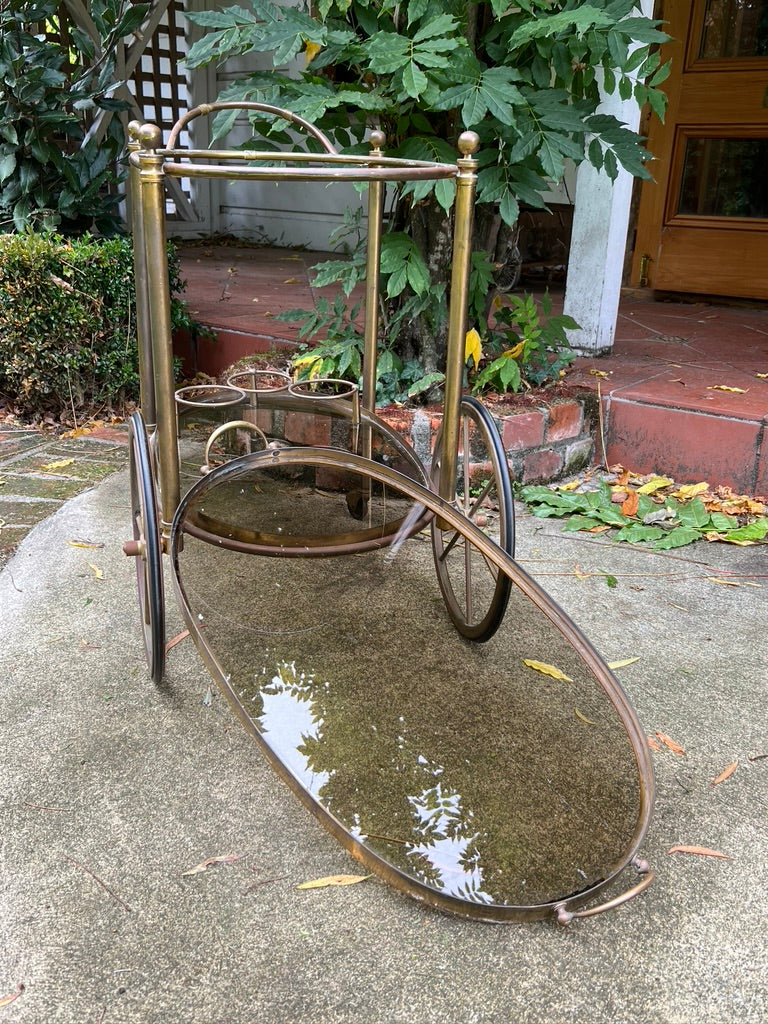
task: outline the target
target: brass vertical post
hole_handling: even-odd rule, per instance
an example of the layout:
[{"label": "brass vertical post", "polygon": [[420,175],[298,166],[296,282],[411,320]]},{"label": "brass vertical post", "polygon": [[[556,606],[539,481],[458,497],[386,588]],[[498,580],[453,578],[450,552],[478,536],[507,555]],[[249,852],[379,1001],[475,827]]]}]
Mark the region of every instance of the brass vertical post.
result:
[{"label": "brass vertical post", "polygon": [[464,359],[464,350],[467,327],[468,292],[471,261],[474,200],[477,177],[477,162],[473,156],[479,145],[479,138],[475,132],[463,132],[459,138],[458,145],[461,156],[457,162],[457,190],[454,217],[453,257],[449,313],[440,475],[438,487],[440,496],[449,502],[454,500]]},{"label": "brass vertical post", "polygon": [[143,125],[139,131],[138,138],[141,147],[138,153],[142,219],[146,262],[147,289],[157,421],[157,442],[158,474],[161,503],[161,527],[164,544],[169,538],[171,524],[180,500],[179,468],[177,442],[177,423],[170,314],[170,302],[165,224],[165,203],[163,157],[158,151],[161,143],[160,129],[153,125]]},{"label": "brass vertical post", "polygon": [[140,386],[140,408],[149,433],[156,428],[156,409],[149,315],[149,304],[147,284],[147,265],[144,236],[139,165],[129,158],[140,150],[139,133],[141,126],[139,121],[131,121],[128,126],[129,179],[130,185],[129,195],[133,250],[134,273],[136,304],[136,322]]},{"label": "brass vertical post", "polygon": [[[370,181],[368,188],[368,227],[366,273],[362,405],[365,412],[374,412],[376,395],[378,342],[378,313],[380,278],[380,253],[382,233],[382,215],[384,184],[380,181]],[[370,137],[371,158],[383,156],[382,148],[386,138],[382,131],[373,130]],[[362,453],[364,457],[371,459],[371,429],[365,426],[362,436]]]}]

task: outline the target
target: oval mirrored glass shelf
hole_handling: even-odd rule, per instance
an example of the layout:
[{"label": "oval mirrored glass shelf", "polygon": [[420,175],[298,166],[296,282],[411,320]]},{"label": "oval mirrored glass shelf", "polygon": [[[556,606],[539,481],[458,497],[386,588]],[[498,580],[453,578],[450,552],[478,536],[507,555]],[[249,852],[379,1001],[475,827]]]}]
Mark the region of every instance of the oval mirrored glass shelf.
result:
[{"label": "oval mirrored glass shelf", "polygon": [[[172,532],[173,575],[180,607],[208,667],[281,776],[355,857],[396,887],[443,909],[495,922],[569,914],[599,894],[634,859],[650,818],[653,782],[645,737],[624,695],[593,649],[553,601],[505,554],[431,491],[371,461],[335,450],[288,449],[235,459],[197,483],[181,501]],[[413,536],[407,523],[437,514],[512,583],[507,615],[497,633],[485,643],[468,642],[454,630],[439,590],[428,531]],[[321,559],[267,557],[201,541],[187,526],[212,502],[239,522],[283,524],[288,552],[298,537],[328,537],[344,531],[387,529],[392,520],[405,524],[386,547]],[[345,492],[350,483],[371,496],[365,521],[351,524]],[[562,679],[537,671],[525,661],[555,666]],[[331,470],[343,484],[336,491],[327,483]]]}]

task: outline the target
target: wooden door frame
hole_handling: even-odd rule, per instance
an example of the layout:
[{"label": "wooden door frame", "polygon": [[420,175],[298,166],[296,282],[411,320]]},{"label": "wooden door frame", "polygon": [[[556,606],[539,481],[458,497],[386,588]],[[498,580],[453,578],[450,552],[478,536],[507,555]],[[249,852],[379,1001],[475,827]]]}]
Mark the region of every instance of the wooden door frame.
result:
[{"label": "wooden door frame", "polygon": [[[665,124],[645,113],[641,130],[648,138],[648,148],[655,158],[649,167],[655,181],[643,183],[641,188],[630,280],[631,286],[654,289],[656,267],[661,250],[664,228],[701,226],[701,218],[677,213],[677,197],[681,180],[686,139],[700,137],[743,137],[746,133],[755,138],[768,137],[768,94],[765,58],[738,58],[738,67],[747,88],[754,91],[756,116],[747,123],[735,119],[728,97],[716,88],[718,76],[733,70],[734,60],[698,60],[698,50],[706,0],[659,0],[655,15],[666,22],[665,29],[673,39],[662,48],[662,60],[671,62],[671,72],[665,88],[669,100]],[[768,246],[768,222],[761,223],[745,218],[707,218],[707,227],[713,230],[748,231],[754,236],[765,233]],[[710,89],[702,89],[702,96],[684,100],[682,93],[683,73],[700,72],[702,85],[712,84]]]}]

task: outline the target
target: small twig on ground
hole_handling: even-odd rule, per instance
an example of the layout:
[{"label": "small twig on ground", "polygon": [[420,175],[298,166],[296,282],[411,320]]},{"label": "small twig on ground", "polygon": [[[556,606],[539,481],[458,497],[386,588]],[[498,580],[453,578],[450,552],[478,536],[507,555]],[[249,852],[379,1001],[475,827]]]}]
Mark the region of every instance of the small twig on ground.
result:
[{"label": "small twig on ground", "polygon": [[131,912],[131,908],[108,886],[92,871],[87,867],[74,859],[65,854],[65,859],[69,861],[85,873],[92,877],[101,888],[119,905],[127,912]]}]

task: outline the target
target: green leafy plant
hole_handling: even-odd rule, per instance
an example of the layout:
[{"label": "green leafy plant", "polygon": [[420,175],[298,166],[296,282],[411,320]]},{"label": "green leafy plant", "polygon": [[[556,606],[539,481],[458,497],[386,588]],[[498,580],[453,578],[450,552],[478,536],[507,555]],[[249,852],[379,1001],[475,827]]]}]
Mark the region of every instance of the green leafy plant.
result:
[{"label": "green leafy plant", "polygon": [[[481,141],[474,248],[487,254],[485,272],[478,278],[488,294],[511,246],[521,202],[540,210],[545,206],[543,195],[563,174],[567,161],[588,161],[614,179],[620,166],[645,178],[647,155],[638,136],[599,108],[601,89],[646,104],[663,117],[665,97],[658,87],[667,75],[655,48],[667,38],[654,21],[636,15],[634,0],[530,0],[512,5],[502,0],[318,0],[304,9],[267,0],[243,0],[243,4],[187,15],[207,32],[192,48],[186,62],[191,68],[252,52],[270,54],[272,67],[232,82],[220,97],[227,100],[254,100],[285,107],[317,124],[349,152],[365,152],[367,131],[374,126],[385,130],[388,153],[408,158],[454,162],[458,135],[466,128],[478,132]],[[398,327],[396,349],[405,362],[417,357],[429,372],[443,368],[446,333],[443,307],[450,274],[451,211],[455,181],[405,183],[391,198],[388,228],[393,237],[381,257],[388,273],[384,331]],[[294,144],[281,121],[253,115],[253,129],[270,147]],[[236,112],[226,111],[215,120],[216,135],[225,136],[235,122]],[[303,55],[304,69],[288,76],[285,64]],[[338,282],[349,282],[348,271],[338,267]],[[331,282],[334,273],[327,267],[325,282]],[[353,270],[359,281],[361,263]]]},{"label": "green leafy plant", "polygon": [[[132,243],[122,236],[100,241],[89,236],[71,239],[58,235],[29,233],[0,235],[0,390],[9,397],[18,413],[30,416],[73,414],[75,410],[118,409],[125,400],[137,398],[138,384],[136,323]],[[176,253],[169,245],[169,283],[172,293],[172,328],[192,325],[187,306],[178,296],[183,290]]]},{"label": "green leafy plant", "polygon": [[511,296],[497,307],[492,328],[486,327],[488,340],[484,349],[485,361],[472,380],[472,389],[475,394],[491,390],[499,393],[516,392],[525,387],[541,387],[559,380],[575,357],[569,346],[567,331],[579,327],[572,318],[564,315],[551,316],[551,298],[546,293],[541,299],[541,311],[531,295],[523,297]]},{"label": "green leafy plant", "polygon": [[624,470],[625,481],[614,485],[602,479],[596,489],[573,491],[544,486],[528,486],[521,489],[521,497],[531,508],[533,515],[542,518],[565,518],[564,531],[607,532],[616,542],[649,543],[656,550],[670,550],[703,539],[743,545],[768,542],[768,517],[763,503],[746,497],[734,495],[725,488],[718,488],[716,493],[710,492],[707,484],[691,485],[674,490],[674,481],[664,477],[641,478],[636,487],[631,486],[628,473]]},{"label": "green leafy plant", "polygon": [[102,138],[88,132],[98,112],[126,110],[127,104],[113,96],[120,83],[117,71],[117,51],[121,40],[135,31],[142,24],[150,5],[146,3],[131,4],[126,0],[92,0],[87,9],[97,34],[95,38],[77,27],[70,27],[67,47],[45,35],[59,29],[60,0],[6,0],[0,7],[0,225],[3,229],[21,231],[29,227],[80,233],[91,228],[109,234],[120,229],[118,205],[116,162],[125,143],[120,119],[112,117]]}]

